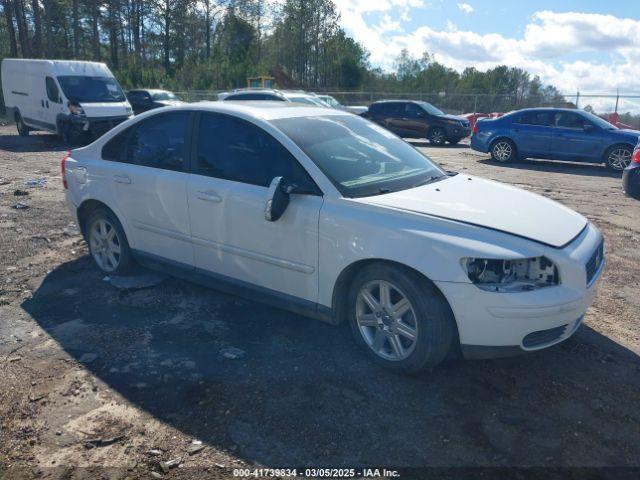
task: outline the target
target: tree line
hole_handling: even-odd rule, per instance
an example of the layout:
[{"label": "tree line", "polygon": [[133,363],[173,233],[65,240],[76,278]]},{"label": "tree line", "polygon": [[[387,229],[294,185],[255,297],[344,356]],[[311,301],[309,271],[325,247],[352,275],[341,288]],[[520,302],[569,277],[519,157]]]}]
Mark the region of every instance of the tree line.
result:
[{"label": "tree line", "polygon": [[473,68],[458,72],[443,65],[427,53],[417,60],[405,50],[398,57],[391,72],[371,67],[367,50],[341,29],[339,13],[333,0],[282,0],[268,2],[261,0],[0,0],[0,57],[81,59],[107,62],[124,87],[161,87],[179,90],[219,90],[245,86],[247,76],[272,75],[280,88],[301,88],[319,91],[327,90],[370,91],[403,94],[422,92],[426,95],[445,91],[449,96],[440,99],[448,108],[469,111],[503,111],[524,106],[546,104],[561,104],[565,101],[558,91],[520,69],[502,66],[483,72]]}]

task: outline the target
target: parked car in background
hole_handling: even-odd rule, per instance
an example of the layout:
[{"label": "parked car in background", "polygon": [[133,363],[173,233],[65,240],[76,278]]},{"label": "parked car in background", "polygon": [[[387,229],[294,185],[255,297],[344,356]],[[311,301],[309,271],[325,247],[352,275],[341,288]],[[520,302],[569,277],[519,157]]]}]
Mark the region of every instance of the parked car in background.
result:
[{"label": "parked car in background", "polygon": [[71,151],[61,164],[66,198],[98,268],[109,275],[124,273],[134,259],[147,266],[337,324],[347,321],[357,342],[379,363],[407,373],[441,362],[452,349],[472,358],[501,356],[543,349],[567,339],[578,329],[593,296],[605,262],[602,233],[583,216],[551,200],[520,189],[471,176],[450,174],[388,130],[360,117],[334,109],[269,102],[210,102],[150,111],[128,121],[87,147]]},{"label": "parked car in background", "polygon": [[21,136],[27,136],[31,130],[40,130],[58,134],[67,143],[74,143],[84,136],[98,137],[111,128],[128,119],[133,114],[132,109],[115,77],[104,63],[82,61],[50,60],[4,59],[2,63],[2,87],[8,118],[16,122],[18,131]]},{"label": "parked car in background", "polygon": [[630,165],[623,171],[623,186],[625,191],[631,196],[640,200],[640,140],[634,151]]},{"label": "parked car in background", "polygon": [[333,96],[329,95],[318,94],[317,96],[323,101],[333,108],[350,112],[355,114],[360,115],[367,111],[368,107],[364,106],[356,106],[344,105],[337,101]]},{"label": "parked car in background", "polygon": [[482,118],[491,118],[491,114],[481,113],[467,113],[462,115],[469,120],[470,124],[470,128],[473,129],[477,121]]},{"label": "parked car in background", "polygon": [[170,106],[175,106],[184,103],[171,91],[155,89],[135,89],[127,92],[127,98],[132,107],[135,114],[139,114],[152,109]]},{"label": "parked car in background", "polygon": [[481,119],[476,123],[471,140],[471,148],[479,152],[490,153],[493,160],[500,162],[507,162],[526,157],[543,159],[566,160],[584,162],[603,163],[612,170],[622,171],[629,165],[634,147],[640,137],[640,132],[631,130],[622,130],[597,116],[581,110],[569,109],[539,108],[516,111],[495,119]]},{"label": "parked car in background", "polygon": [[343,105],[331,95],[317,94],[316,93],[317,98],[321,100],[332,108],[334,108],[340,110],[348,110],[346,109],[348,108]]},{"label": "parked car in background", "polygon": [[225,101],[279,101],[301,103],[314,106],[329,107],[329,105],[320,99],[317,95],[301,91],[294,91],[270,89],[239,89],[229,92],[224,92],[219,94],[219,99]]},{"label": "parked car in background", "polygon": [[362,116],[375,122],[401,137],[408,138],[427,138],[434,146],[442,146],[446,141],[454,145],[471,133],[469,120],[461,116],[447,115],[429,103],[420,101],[402,100],[385,100],[372,103],[367,111]]}]

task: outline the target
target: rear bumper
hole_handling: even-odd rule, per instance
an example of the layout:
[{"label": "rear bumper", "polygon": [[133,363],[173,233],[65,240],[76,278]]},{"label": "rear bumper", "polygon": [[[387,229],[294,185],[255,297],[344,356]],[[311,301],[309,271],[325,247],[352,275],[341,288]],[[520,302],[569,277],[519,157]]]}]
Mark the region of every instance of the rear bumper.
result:
[{"label": "rear bumper", "polygon": [[640,164],[633,164],[626,168],[623,173],[623,178],[622,176],[624,190],[631,196],[635,198],[640,199]]},{"label": "rear bumper", "polygon": [[489,149],[489,147],[488,142],[482,140],[479,135],[475,134],[471,136],[471,140],[470,145],[471,149],[484,153],[488,153]]}]

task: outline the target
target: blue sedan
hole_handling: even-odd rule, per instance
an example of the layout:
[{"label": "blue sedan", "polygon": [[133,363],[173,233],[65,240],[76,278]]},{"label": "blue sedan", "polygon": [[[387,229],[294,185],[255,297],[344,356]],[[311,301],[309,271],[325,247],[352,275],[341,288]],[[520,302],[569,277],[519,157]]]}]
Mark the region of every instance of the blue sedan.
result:
[{"label": "blue sedan", "polygon": [[495,119],[485,119],[477,121],[471,140],[471,149],[485,153],[490,153],[494,161],[505,162],[525,158],[532,158],[577,161],[595,163],[603,163],[612,170],[622,171],[630,164],[633,150],[640,137],[640,131],[620,129],[600,118],[585,111],[572,109],[539,108],[519,110]]}]

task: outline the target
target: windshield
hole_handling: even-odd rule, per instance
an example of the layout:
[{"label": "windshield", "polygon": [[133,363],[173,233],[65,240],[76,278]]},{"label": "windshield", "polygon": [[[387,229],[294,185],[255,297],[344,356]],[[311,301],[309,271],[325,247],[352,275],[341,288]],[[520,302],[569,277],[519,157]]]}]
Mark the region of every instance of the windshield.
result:
[{"label": "windshield", "polygon": [[173,93],[168,91],[161,91],[157,92],[152,93],[152,99],[156,101],[174,100],[178,100],[177,96]]},{"label": "windshield", "polygon": [[342,105],[336,99],[331,96],[326,96],[322,95],[322,96],[317,97],[327,104],[332,107],[339,107]]},{"label": "windshield", "polygon": [[125,96],[120,86],[114,78],[106,77],[72,76],[59,76],[58,80],[63,91],[68,100],[82,103],[109,102],[122,102],[126,100]]},{"label": "windshield", "polygon": [[314,98],[310,97],[305,97],[300,96],[296,97],[288,97],[288,99],[292,102],[308,104],[310,105],[326,107],[327,105],[323,102]]},{"label": "windshield", "polygon": [[345,197],[363,197],[407,189],[446,177],[444,172],[416,149],[393,134],[371,122],[356,116],[348,115],[323,116],[287,118],[272,120],[273,124],[298,145],[323,172]]},{"label": "windshield", "polygon": [[426,111],[431,115],[437,116],[441,116],[446,115],[442,111],[427,102],[418,102],[419,105]]}]

